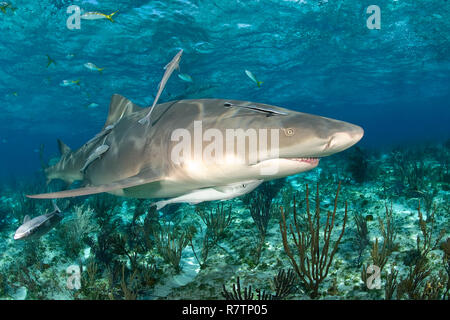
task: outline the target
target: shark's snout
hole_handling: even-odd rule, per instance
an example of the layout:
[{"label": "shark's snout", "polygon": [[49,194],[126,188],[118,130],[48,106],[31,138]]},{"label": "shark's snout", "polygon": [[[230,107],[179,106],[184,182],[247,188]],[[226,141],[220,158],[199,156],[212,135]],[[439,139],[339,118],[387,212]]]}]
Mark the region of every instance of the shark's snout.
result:
[{"label": "shark's snout", "polygon": [[333,154],[344,150],[352,146],[362,139],[364,134],[364,130],[360,127],[356,125],[352,125],[348,124],[348,128],[344,131],[336,132],[329,138],[328,142],[325,146],[324,151],[327,154]]}]

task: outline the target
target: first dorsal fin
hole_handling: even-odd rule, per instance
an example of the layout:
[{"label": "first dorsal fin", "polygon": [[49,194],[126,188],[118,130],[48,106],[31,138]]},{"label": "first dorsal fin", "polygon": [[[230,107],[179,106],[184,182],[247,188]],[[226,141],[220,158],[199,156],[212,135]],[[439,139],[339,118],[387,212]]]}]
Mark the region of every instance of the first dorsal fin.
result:
[{"label": "first dorsal fin", "polygon": [[64,155],[70,152],[71,152],[71,151],[70,147],[69,147],[59,139],[57,139],[58,147],[61,155]]},{"label": "first dorsal fin", "polygon": [[26,215],[23,220],[23,223],[25,223],[29,221],[30,220],[30,216],[28,215]]},{"label": "first dorsal fin", "polygon": [[143,109],[143,108],[135,104],[126,98],[118,94],[114,94],[111,99],[108,116],[103,129],[110,125],[113,125],[121,119],[121,118]]}]

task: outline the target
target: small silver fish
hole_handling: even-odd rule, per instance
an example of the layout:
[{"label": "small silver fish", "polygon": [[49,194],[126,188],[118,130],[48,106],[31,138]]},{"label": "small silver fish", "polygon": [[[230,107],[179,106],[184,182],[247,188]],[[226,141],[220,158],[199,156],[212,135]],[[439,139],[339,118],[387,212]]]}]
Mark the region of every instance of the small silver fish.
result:
[{"label": "small silver fish", "polygon": [[89,103],[91,104],[87,105],[87,108],[97,108],[99,105],[96,103]]},{"label": "small silver fish", "polygon": [[80,85],[80,80],[62,80],[62,83],[61,81],[60,86],[65,87],[73,86],[76,85]]},{"label": "small silver fish", "polygon": [[42,236],[50,231],[54,227],[59,224],[63,217],[63,215],[58,207],[53,200],[54,211],[31,219],[27,214],[25,217],[23,223],[16,231],[14,237],[15,240],[25,240],[36,239]]},{"label": "small silver fish", "polygon": [[190,75],[186,74],[179,74],[178,77],[182,80],[187,82],[191,82],[192,83],[193,81],[192,77]]}]

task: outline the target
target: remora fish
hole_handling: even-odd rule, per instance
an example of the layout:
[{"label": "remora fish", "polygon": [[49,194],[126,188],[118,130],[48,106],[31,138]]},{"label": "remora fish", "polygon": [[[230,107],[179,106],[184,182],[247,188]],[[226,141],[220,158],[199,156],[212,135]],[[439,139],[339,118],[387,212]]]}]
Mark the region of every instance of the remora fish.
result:
[{"label": "remora fish", "polygon": [[[103,128],[116,124],[107,134],[109,150],[98,160],[91,163],[83,175],[78,170],[78,177],[85,183],[86,187],[64,191],[28,196],[32,198],[50,199],[80,196],[106,192],[122,196],[138,198],[174,198],[182,196],[190,197],[207,188],[228,192],[226,188],[243,182],[260,180],[268,181],[314,169],[318,164],[320,158],[345,150],[358,142],[362,137],[364,132],[361,127],[345,122],[254,102],[216,99],[181,100],[159,104],[153,115],[155,122],[151,127],[135,125],[148,111],[133,104],[125,98],[115,94],[111,102],[109,115]],[[234,148],[224,148],[221,157],[213,161],[205,161],[202,155],[204,150],[211,148],[212,140],[200,139],[199,148],[191,148],[191,153],[177,159],[181,141],[191,147],[190,139],[199,131],[199,124],[202,132],[212,129],[218,139],[221,134],[224,138],[227,130],[242,130],[254,129],[256,142],[263,138],[265,129],[266,139],[269,134],[272,145],[272,134],[267,133],[274,129],[274,141],[278,141],[277,154],[267,153],[259,156],[255,162],[247,161],[256,152],[246,143],[242,154]],[[88,156],[99,144],[97,139],[90,144],[85,144],[78,150],[71,153],[71,162],[66,157],[47,171],[52,173],[51,177],[67,179],[75,164],[82,163],[80,169]],[[183,136],[177,140],[171,139],[173,132],[183,132]],[[262,170],[277,167],[277,171]]]},{"label": "remora fish", "polygon": [[179,69],[179,64],[183,50],[180,50],[172,60],[172,61],[167,64],[164,68],[166,70],[161,81],[158,86],[158,92],[156,97],[150,110],[147,115],[143,118],[139,120],[139,123],[143,124],[147,123],[150,124],[150,116],[155,107],[164,88],[168,80],[175,69]]},{"label": "remora fish", "polygon": [[94,150],[94,152],[90,155],[89,156],[84,165],[80,170],[82,172],[84,172],[86,169],[92,162],[101,157],[101,155],[108,151],[109,147],[108,145],[102,144]]},{"label": "remora fish", "polygon": [[61,211],[53,200],[54,211],[31,219],[27,214],[24,219],[23,223],[16,231],[14,237],[15,240],[25,240],[36,239],[42,236],[50,231],[54,227],[59,224],[63,217]]},{"label": "remora fish", "polygon": [[112,18],[119,10],[116,11],[108,15],[98,12],[88,12],[81,15],[81,18],[87,20],[107,19],[114,23],[114,21]]},{"label": "remora fish", "polygon": [[256,180],[254,181],[247,181],[229,185],[222,188],[206,188],[195,191],[189,194],[167,200],[159,201],[154,204],[157,210],[159,210],[169,204],[176,203],[181,203],[186,202],[190,204],[197,204],[205,201],[224,200],[235,198],[250,192],[259,186],[264,180]]}]

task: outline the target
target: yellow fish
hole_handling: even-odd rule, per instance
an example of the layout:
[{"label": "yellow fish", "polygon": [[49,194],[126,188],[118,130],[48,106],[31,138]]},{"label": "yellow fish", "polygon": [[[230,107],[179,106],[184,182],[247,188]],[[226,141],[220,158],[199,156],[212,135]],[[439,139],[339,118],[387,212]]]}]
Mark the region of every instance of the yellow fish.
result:
[{"label": "yellow fish", "polygon": [[53,63],[55,66],[56,64],[56,62],[48,55],[46,55],[48,59],[47,68]]},{"label": "yellow fish", "polygon": [[80,85],[80,81],[79,79],[77,80],[63,80],[60,84],[60,86],[65,87],[76,85]]},{"label": "yellow fish", "polygon": [[116,11],[108,15],[98,12],[89,12],[85,13],[80,17],[83,19],[88,20],[107,19],[111,21],[111,22],[115,22],[114,21],[112,18],[112,16],[116,14],[119,10]]},{"label": "yellow fish", "polygon": [[5,15],[6,13],[6,9],[8,8],[13,12],[18,8],[11,7],[13,6],[9,3],[5,2],[0,2],[0,9]]},{"label": "yellow fish", "polygon": [[263,82],[258,80],[252,72],[248,70],[245,70],[246,75],[254,82],[257,84],[257,87],[260,87]]},{"label": "yellow fish", "polygon": [[92,70],[96,70],[100,72],[100,73],[105,69],[103,68],[99,68],[99,67],[92,63],[88,62],[89,63],[85,63],[84,66],[89,69]]}]

